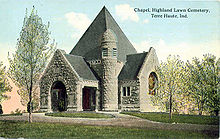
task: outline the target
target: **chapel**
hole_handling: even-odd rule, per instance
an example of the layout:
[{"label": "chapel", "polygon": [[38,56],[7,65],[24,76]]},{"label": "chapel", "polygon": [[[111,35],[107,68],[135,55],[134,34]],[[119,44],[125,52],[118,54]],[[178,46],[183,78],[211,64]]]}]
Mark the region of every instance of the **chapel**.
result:
[{"label": "chapel", "polygon": [[105,7],[102,8],[102,9],[82,36],[69,54],[64,51],[57,49],[47,66],[40,80],[40,110],[45,112],[68,111],[136,111],[147,112],[158,111],[158,108],[152,105],[150,98],[156,93],[158,78],[156,72],[155,73],[156,68],[159,64],[155,49],[151,47],[148,52],[138,53],[123,32],[119,26]]}]

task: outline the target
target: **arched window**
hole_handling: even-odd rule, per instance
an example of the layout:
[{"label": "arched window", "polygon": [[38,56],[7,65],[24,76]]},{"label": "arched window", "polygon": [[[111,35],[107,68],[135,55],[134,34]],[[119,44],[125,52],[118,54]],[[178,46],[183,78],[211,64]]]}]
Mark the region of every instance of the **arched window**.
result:
[{"label": "arched window", "polygon": [[149,87],[149,93],[150,95],[154,95],[156,92],[156,91],[158,84],[158,80],[157,76],[155,72],[151,72],[148,79]]}]

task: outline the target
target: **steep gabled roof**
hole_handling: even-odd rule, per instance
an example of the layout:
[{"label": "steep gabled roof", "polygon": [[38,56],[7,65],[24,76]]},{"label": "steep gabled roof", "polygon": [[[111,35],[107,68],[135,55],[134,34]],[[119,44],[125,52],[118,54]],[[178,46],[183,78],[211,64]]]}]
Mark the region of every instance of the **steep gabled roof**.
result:
[{"label": "steep gabled roof", "polygon": [[144,53],[133,54],[131,55],[127,55],[127,60],[119,75],[118,79],[121,80],[133,80],[137,79],[137,76],[143,63],[146,56],[147,56],[148,52],[144,52]]},{"label": "steep gabled roof", "polygon": [[64,54],[64,55],[73,68],[82,79],[93,80],[97,80],[93,73],[85,61],[83,57],[79,56],[72,55],[68,54]]},{"label": "steep gabled roof", "polygon": [[115,33],[117,40],[118,57],[117,57],[119,61],[125,62],[126,60],[126,55],[136,53],[136,51],[132,44],[130,42],[120,28],[109,12],[104,6],[103,9],[102,9],[94,20],[83,35],[75,46],[69,54],[83,56],[87,60],[94,60],[101,59],[101,53],[100,49],[101,39],[102,34],[108,29],[110,29]]}]

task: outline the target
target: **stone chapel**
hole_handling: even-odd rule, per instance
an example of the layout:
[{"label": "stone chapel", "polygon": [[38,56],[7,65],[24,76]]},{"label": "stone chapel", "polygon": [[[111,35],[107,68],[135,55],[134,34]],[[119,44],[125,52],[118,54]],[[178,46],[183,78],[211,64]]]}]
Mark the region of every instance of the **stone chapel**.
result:
[{"label": "stone chapel", "polygon": [[83,35],[69,54],[62,50],[58,49],[54,54],[51,60],[47,66],[40,80],[40,110],[45,112],[68,111],[139,111],[143,112],[158,111],[157,107],[153,106],[150,97],[155,93],[158,80],[155,69],[159,64],[155,49],[151,47],[148,52],[138,53],[122,31],[107,9],[104,7],[102,9]]}]

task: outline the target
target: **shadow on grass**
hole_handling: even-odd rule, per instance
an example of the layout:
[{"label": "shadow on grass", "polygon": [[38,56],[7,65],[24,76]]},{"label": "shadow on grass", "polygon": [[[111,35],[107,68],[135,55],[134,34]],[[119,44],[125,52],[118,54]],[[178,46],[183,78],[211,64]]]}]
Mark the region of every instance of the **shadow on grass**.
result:
[{"label": "shadow on grass", "polygon": [[174,114],[173,113],[171,121],[169,118],[169,114],[168,113],[156,112],[122,112],[122,114],[125,114],[134,116],[149,120],[158,122],[171,123],[185,123],[194,124],[211,125],[219,125],[219,116],[214,116],[196,115],[190,115],[178,114]]}]

